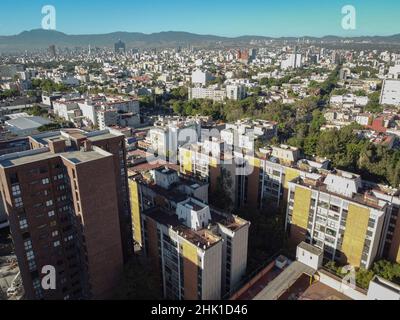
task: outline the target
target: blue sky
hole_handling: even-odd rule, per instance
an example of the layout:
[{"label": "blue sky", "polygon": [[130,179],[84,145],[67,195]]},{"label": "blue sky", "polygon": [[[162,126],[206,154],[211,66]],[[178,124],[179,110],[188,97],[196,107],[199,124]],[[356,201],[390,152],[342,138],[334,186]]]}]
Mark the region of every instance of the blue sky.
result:
[{"label": "blue sky", "polygon": [[[57,11],[57,30],[70,34],[90,34],[123,31],[150,33],[164,31],[180,31],[227,36],[252,35],[279,36],[299,36],[308,35],[312,36],[335,35],[355,36],[360,35],[388,35],[400,33],[400,0],[349,0],[345,1],[327,0],[198,0],[99,0],[95,1],[91,0],[0,0],[0,35],[11,35],[27,30],[40,28],[42,19],[41,8],[45,5],[54,5]],[[342,17],[341,8],[349,3],[357,9],[357,30],[342,30],[341,23]]]}]

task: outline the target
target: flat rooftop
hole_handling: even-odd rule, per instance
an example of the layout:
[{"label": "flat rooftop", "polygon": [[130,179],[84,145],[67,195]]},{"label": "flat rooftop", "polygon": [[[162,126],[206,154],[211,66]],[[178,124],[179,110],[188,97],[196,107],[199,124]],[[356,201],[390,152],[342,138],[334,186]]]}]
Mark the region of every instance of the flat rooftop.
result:
[{"label": "flat rooftop", "polygon": [[88,136],[88,140],[93,141],[99,141],[101,140],[115,138],[119,136],[114,134],[108,133],[103,133],[105,134],[101,134],[93,136]]},{"label": "flat rooftop", "polygon": [[345,199],[379,210],[383,210],[386,205],[380,205],[378,199],[375,197],[376,201],[372,201],[372,195],[369,195],[367,199],[365,197],[366,194],[356,193],[353,197],[349,197],[345,195],[328,190],[327,185],[320,181],[312,180],[308,179],[304,179],[299,177],[291,181],[293,183],[313,189],[322,192]]},{"label": "flat rooftop", "polygon": [[319,255],[318,256],[323,254],[323,251],[320,249],[312,245],[305,242],[302,242],[298,247],[307,251],[315,255]]},{"label": "flat rooftop", "polygon": [[298,300],[320,301],[326,300],[324,301],[331,300],[353,300],[340,292],[320,282],[316,282],[313,284],[304,291],[300,296]]},{"label": "flat rooftop", "polygon": [[249,222],[236,216],[223,214],[214,209],[214,208],[210,207],[210,210],[213,222],[218,223],[222,225],[230,230],[234,232],[238,230],[242,227],[248,224],[249,224]]},{"label": "flat rooftop", "polygon": [[31,136],[31,139],[44,146],[47,146],[49,140],[59,139],[60,140],[69,140],[70,138],[75,139],[84,139],[86,138],[91,141],[99,141],[105,139],[109,139],[113,138],[118,137],[118,135],[110,133],[108,130],[91,132],[86,132],[82,130],[78,129],[63,129],[62,131],[58,131],[48,132],[41,134]]},{"label": "flat rooftop", "polygon": [[24,152],[14,153],[9,155],[1,156],[0,159],[0,166],[5,168],[22,165],[35,162],[54,158],[61,157],[67,160],[76,164],[92,161],[107,157],[112,155],[105,152],[91,151],[74,151],[56,154],[51,152],[46,148],[42,149],[35,149]]},{"label": "flat rooftop", "polygon": [[295,261],[289,265],[286,269],[267,285],[253,300],[278,300],[291,286],[295,284],[298,279],[302,277],[303,274],[309,275],[313,275],[316,271],[302,263]]},{"label": "flat rooftop", "polygon": [[185,239],[195,245],[199,248],[204,250],[209,248],[221,241],[221,238],[217,236],[212,234],[208,229],[205,229],[198,231],[193,230],[187,227],[180,222],[177,215],[173,212],[168,211],[160,208],[155,208],[147,210],[143,213],[146,217],[147,216],[161,224],[171,227],[179,236]]}]

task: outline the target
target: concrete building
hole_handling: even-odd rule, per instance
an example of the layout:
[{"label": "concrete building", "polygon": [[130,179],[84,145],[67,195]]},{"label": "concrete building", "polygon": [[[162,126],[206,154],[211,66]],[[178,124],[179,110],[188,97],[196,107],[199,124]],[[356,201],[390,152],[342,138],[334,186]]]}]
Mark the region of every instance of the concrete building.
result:
[{"label": "concrete building", "polygon": [[310,267],[314,270],[316,271],[320,269],[322,267],[323,263],[323,252],[322,250],[304,242],[302,242],[302,243],[298,245],[297,250],[296,257],[296,261],[298,261],[301,263]]},{"label": "concrete building", "polygon": [[300,149],[293,147],[285,145],[281,145],[280,147],[272,147],[272,156],[280,160],[280,162],[286,164],[290,165],[296,163],[300,158]]},{"label": "concrete building", "polygon": [[281,68],[284,70],[291,69],[301,68],[303,64],[302,61],[302,54],[299,54],[295,53],[293,54],[289,54],[287,58],[288,59],[282,60],[281,64]]},{"label": "concrete building", "polygon": [[[7,141],[4,141],[0,142],[0,156],[6,155],[7,154],[19,152],[23,152],[29,150],[30,146],[29,145],[29,139],[27,138],[18,138],[20,139],[15,139]],[[5,209],[3,200],[1,197],[1,193],[0,196],[0,230],[3,226],[4,228],[9,226],[7,216],[6,209]]]},{"label": "concrete building", "polygon": [[27,136],[39,133],[38,128],[48,124],[53,123],[51,121],[42,117],[36,116],[30,116],[26,117],[20,117],[6,121],[5,124],[7,128],[13,135],[22,137],[23,136]]},{"label": "concrete building", "polygon": [[205,88],[199,87],[195,87],[193,88],[189,88],[189,100],[196,99],[205,99],[212,100],[216,102],[222,102],[227,98],[227,94],[225,89],[221,89],[217,87],[209,87]]},{"label": "concrete building", "polygon": [[226,85],[227,100],[228,99],[238,101],[244,99],[246,96],[246,89],[244,85],[240,85],[228,84],[230,85]]},{"label": "concrete building", "polygon": [[208,184],[183,176],[178,177],[176,171],[161,167],[153,172],[155,179],[148,180],[144,174],[133,176],[130,180],[132,211],[132,218],[134,222],[135,240],[140,244],[158,272],[162,291],[165,298],[180,300],[206,300],[213,299],[218,300],[236,289],[246,271],[249,222],[236,216],[220,212],[208,206],[204,198],[206,194],[208,199]]},{"label": "concrete building", "polygon": [[365,96],[356,96],[352,94],[349,94],[341,96],[343,95],[332,96],[330,100],[330,104],[336,106],[338,106],[346,108],[361,107],[365,107],[368,103],[369,102],[369,98]]},{"label": "concrete building", "polygon": [[64,98],[53,102],[54,113],[65,120],[73,122],[78,125],[99,126],[100,130],[104,130],[109,126],[130,126],[135,127],[140,125],[140,107],[138,99],[128,99],[115,97],[99,96],[90,96],[92,97]]},{"label": "concrete building", "polygon": [[333,260],[359,267],[369,269],[379,254],[381,239],[384,235],[384,223],[388,215],[387,204],[381,202],[372,194],[367,192],[363,193],[361,188],[362,184],[360,177],[346,172],[339,171],[335,174],[321,175],[313,177],[298,177],[288,183],[289,188],[287,214],[287,226],[292,242],[296,244],[305,241],[323,250],[326,259]]},{"label": "concrete building", "polygon": [[384,104],[398,106],[400,105],[400,80],[393,80],[387,79],[383,82],[380,100],[380,104]]},{"label": "concrete building", "polygon": [[126,44],[120,40],[119,41],[115,43],[114,48],[114,52],[118,54],[123,53],[127,52],[126,51]]},{"label": "concrete building", "polygon": [[177,117],[159,117],[157,121],[154,124],[154,128],[150,129],[147,139],[154,153],[158,154],[161,157],[177,158],[179,148],[188,142],[188,138],[191,142],[195,142],[199,140],[201,135],[201,122],[199,118],[191,118],[185,119]]},{"label": "concrete building", "polygon": [[198,69],[193,72],[191,77],[193,86],[194,85],[197,85],[206,86],[208,82],[213,80],[213,76],[208,72],[207,71],[203,72],[202,70]]},{"label": "concrete building", "polygon": [[[107,132],[97,132],[87,133],[74,129],[29,137],[32,150],[0,156],[0,167],[1,191],[8,216],[16,252],[27,299],[102,299],[111,297],[122,273],[124,258],[129,256],[133,250],[131,221],[123,137],[111,135]],[[55,290],[44,290],[41,285],[42,267],[52,265],[57,273]]]}]

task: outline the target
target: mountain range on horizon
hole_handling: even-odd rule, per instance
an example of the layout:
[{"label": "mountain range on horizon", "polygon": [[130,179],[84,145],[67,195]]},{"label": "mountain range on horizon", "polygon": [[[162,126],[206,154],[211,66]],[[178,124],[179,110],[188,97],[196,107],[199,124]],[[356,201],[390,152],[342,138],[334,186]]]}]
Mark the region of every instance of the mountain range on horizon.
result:
[{"label": "mountain range on horizon", "polygon": [[351,40],[355,42],[365,42],[387,44],[400,44],[400,34],[388,36],[367,36],[345,37],[329,35],[322,37],[312,37],[308,36],[300,37],[282,37],[254,36],[248,35],[236,37],[228,37],[212,35],[202,35],[193,33],[178,31],[170,31],[147,34],[138,32],[116,32],[104,34],[70,35],[59,31],[38,29],[28,31],[24,31],[16,35],[6,36],[0,36],[0,52],[8,52],[43,49],[47,48],[51,45],[55,45],[58,47],[85,47],[89,45],[96,47],[113,47],[114,43],[120,39],[125,42],[128,48],[151,48],[172,47],[188,45],[208,46],[223,45],[229,46],[249,44],[253,40],[267,40],[296,41],[300,39],[315,41],[333,42]]}]

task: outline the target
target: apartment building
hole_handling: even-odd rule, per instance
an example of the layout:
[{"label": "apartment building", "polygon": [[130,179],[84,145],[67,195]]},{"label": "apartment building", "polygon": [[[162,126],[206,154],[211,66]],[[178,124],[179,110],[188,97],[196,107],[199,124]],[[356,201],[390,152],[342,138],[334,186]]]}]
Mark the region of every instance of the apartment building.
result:
[{"label": "apartment building", "polygon": [[384,104],[398,106],[400,105],[400,80],[396,79],[387,79],[383,81],[383,82],[380,100],[380,104]]},{"label": "apartment building", "polygon": [[243,85],[232,84],[228,84],[227,83],[226,88],[227,99],[236,101],[243,100],[246,96],[246,87]]},{"label": "apartment building", "polygon": [[348,94],[344,95],[335,95],[331,97],[330,102],[331,105],[337,106],[345,108],[364,107],[368,104],[369,100],[369,98],[365,96],[357,96],[353,94]]},{"label": "apartment building", "polygon": [[230,123],[226,124],[226,128],[222,130],[220,134],[221,140],[229,146],[233,146],[252,151],[257,151],[255,147],[255,141],[260,139],[265,141],[271,139],[277,135],[277,124],[274,122],[262,120],[253,120],[243,119],[245,120],[240,120],[235,123]]},{"label": "apartment building", "polygon": [[[0,142],[0,156],[8,154],[17,152],[21,152],[29,150],[29,139],[27,138],[22,138],[18,139],[15,139],[7,141],[4,141]],[[0,229],[5,228],[9,226],[3,200],[1,199],[0,200]],[[0,193],[0,199],[1,195]]]},{"label": "apartment building", "polygon": [[189,100],[196,99],[205,99],[212,100],[215,102],[222,102],[226,99],[230,99],[236,101],[244,99],[246,96],[246,89],[244,85],[236,84],[227,84],[224,88],[217,85],[206,87],[199,87],[189,88]]},{"label": "apartment building", "polygon": [[212,81],[214,79],[212,75],[207,71],[203,72],[202,70],[198,69],[193,72],[191,77],[192,83],[193,85],[197,85],[206,86],[208,82]]},{"label": "apartment building", "polygon": [[305,241],[314,245],[324,251],[326,260],[334,260],[354,266],[369,269],[379,255],[381,240],[384,235],[384,227],[386,219],[389,215],[387,203],[383,203],[370,192],[364,190],[360,176],[348,172],[338,171],[324,175],[315,174],[315,176],[299,177],[289,182],[289,188],[287,214],[287,227],[291,240],[297,243]]},{"label": "apartment building", "polygon": [[[27,299],[102,299],[111,297],[119,280],[123,267],[124,260],[133,251],[131,222],[123,137],[111,135],[108,131],[87,133],[76,129],[47,133],[41,135],[30,137],[31,150],[0,156],[0,168],[1,190],[9,222],[19,266]],[[56,271],[56,290],[44,290],[41,285],[42,271],[43,266],[53,266]]]},{"label": "apartment building", "polygon": [[187,139],[192,142],[199,141],[201,134],[201,124],[199,118],[184,119],[177,117],[160,117],[154,124],[154,128],[151,129],[146,139],[151,147],[153,153],[170,158],[177,157],[179,147],[187,143]]},{"label": "apartment building", "polygon": [[53,102],[53,106],[54,114],[68,121],[81,125],[86,125],[99,126],[100,130],[104,130],[107,126],[118,125],[128,125],[134,127],[140,125],[140,108],[139,101],[135,99],[122,99],[117,97],[105,96],[89,96],[87,97],[82,97],[69,99],[65,98],[60,99]]},{"label": "apartment building", "polygon": [[180,300],[206,300],[213,299],[218,300],[232,291],[238,286],[246,271],[249,222],[236,216],[220,212],[207,205],[208,195],[208,184],[178,174],[176,171],[162,167],[155,170],[148,175],[144,174],[134,176],[129,180],[131,193],[132,211],[135,233],[135,240],[140,244],[159,275],[160,287],[165,298]]},{"label": "apartment building", "polygon": [[208,88],[199,87],[189,88],[189,100],[196,99],[205,99],[212,100],[215,102],[222,102],[227,98],[227,94],[226,89],[219,88],[214,86],[215,87],[206,87]]},{"label": "apartment building", "polygon": [[303,58],[302,54],[294,53],[293,54],[289,54],[286,59],[283,59],[281,63],[281,69],[283,70],[292,69],[301,68],[303,64],[302,60]]}]

